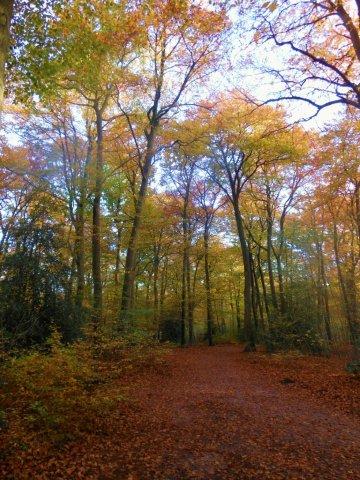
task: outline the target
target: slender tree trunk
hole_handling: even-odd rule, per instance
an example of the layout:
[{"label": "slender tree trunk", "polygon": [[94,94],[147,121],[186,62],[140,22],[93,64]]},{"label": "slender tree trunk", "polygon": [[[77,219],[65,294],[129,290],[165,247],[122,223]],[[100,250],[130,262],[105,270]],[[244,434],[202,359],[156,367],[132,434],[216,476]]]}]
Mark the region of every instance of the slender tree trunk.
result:
[{"label": "slender tree trunk", "polygon": [[72,258],[70,270],[70,275],[69,280],[65,293],[65,303],[71,308],[73,304],[73,287],[75,275],[76,260],[75,255]]},{"label": "slender tree trunk", "polygon": [[144,164],[142,170],[142,176],[141,183],[135,207],[135,213],[129,240],[125,264],[125,269],[122,293],[120,313],[120,321],[125,328],[129,320],[129,314],[131,307],[135,278],[135,272],[137,251],[137,247],[139,232],[141,225],[143,209],[149,181],[152,159],[154,154],[153,147],[156,129],[153,127],[149,135],[148,135],[146,152]]},{"label": "slender tree trunk", "polygon": [[269,329],[270,329],[271,319],[269,306],[267,298],[267,293],[264,274],[261,266],[260,251],[259,249],[257,256],[257,265],[259,273],[263,294],[264,304],[268,322]]},{"label": "slender tree trunk", "polygon": [[318,255],[319,269],[320,290],[321,298],[324,308],[321,310],[324,310],[323,315],[326,334],[328,342],[331,343],[332,341],[332,334],[331,330],[330,317],[329,300],[327,284],[324,261],[324,257],[323,253],[322,244],[320,241],[316,241],[316,246]]},{"label": "slender tree trunk", "polygon": [[285,315],[287,310],[286,303],[283,275],[282,260],[282,256],[284,244],[284,225],[285,217],[282,217],[280,221],[280,230],[279,234],[280,238],[279,244],[280,242],[278,253],[274,256],[276,257],[277,269],[279,289],[280,309],[280,314]]},{"label": "slender tree trunk", "polygon": [[117,291],[120,284],[120,254],[122,237],[123,227],[123,222],[121,222],[119,218],[120,214],[121,206],[121,198],[119,197],[116,204],[115,220],[116,232],[116,240],[115,259],[114,282]]},{"label": "slender tree trunk", "polygon": [[122,226],[118,225],[117,226],[117,232],[116,245],[115,262],[114,281],[115,287],[119,287],[120,283],[120,279],[119,277],[120,271],[120,253],[122,234],[122,230],[123,230]]},{"label": "slender tree trunk", "polygon": [[358,352],[360,347],[359,345],[360,333],[359,323],[357,317],[355,285],[352,279],[350,282],[345,277],[342,270],[338,247],[339,243],[337,228],[336,222],[333,226],[333,237],[335,260],[337,268],[340,289],[342,293],[345,312],[349,330],[351,343],[356,351]]},{"label": "slender tree trunk", "polygon": [[251,270],[251,289],[252,307],[253,317],[255,329],[256,333],[258,330],[258,314],[257,316],[258,306],[256,293],[255,284],[254,270],[252,254],[250,248],[249,249],[249,254]]},{"label": "slender tree trunk", "polygon": [[236,314],[236,320],[237,334],[239,340],[241,336],[241,322],[240,303],[239,292],[236,292],[235,300]]},{"label": "slender tree trunk", "polygon": [[228,287],[229,297],[229,303],[231,314],[231,324],[232,332],[235,332],[236,328],[235,321],[236,323],[236,316],[234,307],[233,294],[232,287],[230,283]]},{"label": "slender tree trunk", "polygon": [[249,252],[244,230],[241,213],[239,208],[238,201],[234,201],[233,204],[234,212],[242,254],[244,269],[244,328],[247,344],[245,348],[248,351],[256,351],[255,334],[252,316],[252,304],[251,285],[252,281],[251,276],[251,266]]},{"label": "slender tree trunk", "polygon": [[84,216],[84,205],[81,198],[78,204],[76,215],[75,230],[76,239],[75,237],[75,255],[77,278],[76,293],[76,297],[75,301],[78,308],[80,309],[83,307],[85,284],[85,253]]},{"label": "slender tree trunk", "polygon": [[207,329],[208,345],[213,347],[213,314],[212,310],[211,287],[210,275],[209,258],[209,236],[208,227],[209,226],[205,225],[204,236],[204,253],[205,275],[205,288],[206,294],[207,316]]},{"label": "slender tree trunk", "polygon": [[102,304],[103,300],[102,295],[101,255],[101,202],[103,179],[103,129],[102,110],[97,106],[95,107],[96,119],[96,130],[97,134],[96,157],[95,182],[92,218],[93,216],[92,247],[92,265],[93,287],[93,321],[96,326],[100,324],[102,320]]},{"label": "slender tree trunk", "polygon": [[192,344],[194,339],[193,324],[192,314],[190,312],[191,293],[190,290],[190,260],[189,256],[190,244],[190,233],[188,211],[190,187],[190,183],[187,183],[185,194],[183,201],[184,201],[182,215],[183,250],[183,261],[182,284],[181,307],[181,345],[184,346],[186,342],[186,323],[189,327],[189,343]]},{"label": "slender tree trunk", "polygon": [[2,0],[0,3],[0,111],[1,113],[4,98],[5,82],[5,65],[8,53],[9,46],[10,42],[10,24],[12,19],[14,2],[13,0]]},{"label": "slender tree trunk", "polygon": [[286,304],[284,286],[283,274],[281,257],[278,253],[275,257],[276,257],[277,269],[278,279],[279,289],[280,307],[280,311],[283,316],[286,312]]},{"label": "slender tree trunk", "polygon": [[77,277],[76,296],[75,300],[77,308],[81,310],[83,306],[85,289],[85,209],[87,201],[88,181],[88,171],[92,156],[92,149],[93,147],[90,135],[88,135],[88,145],[84,170],[81,180],[79,198],[77,205],[75,221],[75,253]]},{"label": "slender tree trunk", "polygon": [[186,264],[187,262],[186,271],[186,286],[187,290],[188,308],[188,318],[189,340],[189,344],[192,345],[195,343],[194,330],[194,301],[191,289],[191,269],[189,249],[189,240],[187,243],[187,247]]},{"label": "slender tree trunk", "polygon": [[188,308],[187,290],[186,286],[187,278],[187,273],[186,271],[187,267],[186,250],[185,246],[183,250],[182,272],[182,276],[181,299],[181,313],[180,320],[181,338],[180,340],[181,346],[185,346],[186,342],[186,327]]},{"label": "slender tree trunk", "polygon": [[153,299],[154,303],[153,308],[153,322],[158,332],[159,330],[159,316],[160,312],[159,297],[158,287],[159,267],[160,262],[159,257],[159,246],[155,245],[154,249],[153,272],[153,295],[154,293]]},{"label": "slender tree trunk", "polygon": [[256,303],[259,313],[260,323],[262,331],[264,332],[265,328],[264,313],[261,298],[258,280],[254,258],[252,254],[251,255],[251,261],[253,278],[254,290],[254,294],[256,299]]},{"label": "slender tree trunk", "polygon": [[148,272],[147,280],[146,285],[146,292],[145,305],[146,309],[149,309],[151,304],[150,299],[150,293],[151,285],[153,285],[153,272]]},{"label": "slender tree trunk", "polygon": [[271,202],[270,193],[270,189],[267,185],[266,190],[267,198],[266,205],[267,217],[266,221],[267,225],[267,260],[269,279],[270,288],[272,304],[275,312],[278,310],[278,305],[276,295],[275,285],[274,278],[272,262],[272,258],[273,244],[272,239],[273,219],[271,209],[270,200]]},{"label": "slender tree trunk", "polygon": [[161,272],[160,289],[159,310],[159,317],[158,336],[159,341],[161,338],[161,327],[164,316],[164,305],[167,286],[167,264],[168,262],[167,257],[164,262],[164,265]]}]

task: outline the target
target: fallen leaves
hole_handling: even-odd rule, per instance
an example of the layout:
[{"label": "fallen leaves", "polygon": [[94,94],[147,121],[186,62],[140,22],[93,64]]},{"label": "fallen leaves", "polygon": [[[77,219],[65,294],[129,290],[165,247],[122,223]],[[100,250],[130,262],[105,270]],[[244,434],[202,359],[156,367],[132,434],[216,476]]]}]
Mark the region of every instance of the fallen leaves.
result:
[{"label": "fallen leaves", "polygon": [[[112,391],[121,391],[124,385],[128,387],[124,401],[89,427],[85,435],[79,440],[67,443],[60,448],[34,437],[28,448],[7,459],[0,469],[4,479],[29,480],[51,479],[62,480],[92,479],[135,480],[184,480],[188,479],[217,480],[332,480],[359,479],[360,420],[359,415],[360,382],[343,371],[343,360],[334,358],[299,357],[242,353],[239,346],[223,346],[211,348],[197,347],[173,350],[168,356],[167,363],[156,369],[145,367],[121,378],[112,376]],[[281,384],[285,378],[292,379],[291,383]]]}]

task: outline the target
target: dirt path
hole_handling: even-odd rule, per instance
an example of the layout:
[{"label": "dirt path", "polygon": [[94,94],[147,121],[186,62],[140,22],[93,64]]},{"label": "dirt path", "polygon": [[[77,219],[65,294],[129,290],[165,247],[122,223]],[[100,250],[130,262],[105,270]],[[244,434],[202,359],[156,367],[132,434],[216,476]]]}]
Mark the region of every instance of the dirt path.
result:
[{"label": "dirt path", "polygon": [[299,387],[296,383],[281,383],[281,370],[275,377],[264,368],[263,359],[242,354],[238,346],[225,347],[178,349],[170,356],[170,373],[150,377],[146,383],[141,382],[132,392],[138,399],[139,422],[128,433],[129,448],[127,458],[114,460],[125,464],[114,469],[113,478],[124,479],[198,479],[211,480],[281,479],[354,480],[360,479],[360,423],[359,418],[337,410],[330,400],[313,397],[303,385]]},{"label": "dirt path", "polygon": [[92,425],[88,425],[88,431],[81,440],[50,448],[40,444],[29,450],[19,451],[18,460],[13,462],[6,480],[251,480],[360,480],[360,380],[343,372],[343,360],[309,357],[267,356],[263,354],[244,354],[240,346],[174,348],[161,368],[131,374],[125,379],[123,375],[110,388],[123,396],[110,416],[105,414]]}]

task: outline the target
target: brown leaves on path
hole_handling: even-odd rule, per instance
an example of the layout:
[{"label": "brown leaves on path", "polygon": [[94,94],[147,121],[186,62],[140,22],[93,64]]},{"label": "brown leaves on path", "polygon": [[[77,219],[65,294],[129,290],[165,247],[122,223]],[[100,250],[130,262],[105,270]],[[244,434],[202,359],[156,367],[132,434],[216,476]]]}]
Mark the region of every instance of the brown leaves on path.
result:
[{"label": "brown leaves on path", "polygon": [[211,347],[196,347],[174,350],[169,354],[167,366],[161,371],[144,372],[133,379],[129,391],[129,401],[124,401],[120,408],[98,425],[89,426],[89,432],[82,443],[68,444],[59,450],[39,447],[36,452],[23,452],[21,458],[9,464],[7,479],[73,479],[182,480],[191,479],[214,480],[343,480],[360,480],[360,413],[359,409],[360,381],[342,371],[343,361],[336,359],[286,356],[268,356],[261,354],[244,354],[238,346]]}]

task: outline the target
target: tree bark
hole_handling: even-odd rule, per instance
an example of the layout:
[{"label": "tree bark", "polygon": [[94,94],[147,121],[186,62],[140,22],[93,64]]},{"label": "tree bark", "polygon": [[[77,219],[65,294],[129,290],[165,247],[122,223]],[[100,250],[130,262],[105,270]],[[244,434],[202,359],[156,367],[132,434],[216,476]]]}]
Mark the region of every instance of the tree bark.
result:
[{"label": "tree bark", "polygon": [[2,108],[4,98],[5,82],[5,66],[9,48],[10,42],[10,24],[12,19],[14,2],[13,0],[2,0],[0,3],[0,113]]},{"label": "tree bark", "polygon": [[161,337],[161,327],[164,316],[164,305],[167,286],[167,265],[168,261],[166,257],[164,263],[161,273],[160,286],[159,312],[159,321],[158,338],[160,341]]},{"label": "tree bark", "polygon": [[90,136],[88,138],[88,145],[85,165],[80,187],[79,198],[77,205],[75,224],[75,232],[76,236],[75,241],[75,253],[77,277],[76,294],[76,298],[75,300],[77,308],[82,309],[84,300],[85,284],[85,211],[88,181],[88,170],[92,155],[92,144]]},{"label": "tree bark", "polygon": [[186,342],[186,327],[188,308],[187,290],[186,285],[187,279],[187,275],[186,268],[187,270],[186,250],[185,246],[183,250],[182,271],[181,297],[181,305],[180,322],[181,336],[180,340],[181,346],[185,346]]},{"label": "tree bark", "polygon": [[211,288],[210,272],[209,263],[209,236],[208,227],[209,226],[205,225],[204,236],[204,249],[205,283],[206,298],[207,314],[207,337],[209,346],[214,346],[213,339],[213,313],[212,309]]},{"label": "tree bark", "polygon": [[280,220],[279,245],[279,249],[278,253],[273,252],[276,258],[279,289],[280,309],[280,314],[285,315],[287,310],[286,305],[286,300],[285,295],[283,275],[282,260],[282,256],[284,244],[284,225],[285,217],[284,212]]},{"label": "tree bark", "polygon": [[[191,289],[191,266],[190,261],[189,242],[189,238],[187,243],[186,264],[187,262],[186,271],[186,286],[187,290],[188,308],[188,319],[189,341],[189,345],[193,345],[195,341],[194,332],[194,301]],[[189,231],[188,234],[189,236]]]},{"label": "tree bark", "polygon": [[159,254],[160,246],[155,244],[154,248],[153,271],[153,322],[158,332],[159,330],[159,317],[160,309],[159,298],[158,285],[159,269],[160,261]]},{"label": "tree bark", "polygon": [[120,313],[120,322],[123,328],[127,328],[129,321],[129,314],[132,306],[133,292],[135,280],[135,272],[137,248],[139,233],[141,225],[143,209],[149,181],[152,160],[154,153],[153,148],[156,130],[153,126],[147,138],[147,144],[144,164],[142,170],[142,177],[140,187],[136,201],[134,218],[130,235],[125,264],[125,269],[122,293]]},{"label": "tree bark", "polygon": [[273,221],[270,202],[271,199],[270,194],[270,189],[268,185],[266,188],[266,194],[267,198],[266,202],[267,220],[266,218],[267,228],[267,260],[269,279],[270,288],[272,305],[275,312],[278,310],[278,305],[276,295],[275,285],[274,278],[272,263],[272,254],[273,248],[272,237]]},{"label": "tree bark", "polygon": [[95,182],[94,193],[92,219],[93,223],[92,238],[92,266],[93,288],[93,322],[96,327],[102,322],[102,304],[103,300],[102,295],[101,255],[101,201],[103,181],[103,128],[102,109],[95,103],[97,141],[96,150]]},{"label": "tree bark", "polygon": [[256,332],[258,332],[258,317],[257,313],[258,309],[258,305],[256,292],[255,283],[254,269],[253,262],[252,254],[250,248],[248,246],[249,250],[250,265],[251,271],[251,291],[252,307],[254,326]]},{"label": "tree bark", "polygon": [[359,342],[360,338],[360,325],[357,317],[356,290],[354,279],[352,275],[347,278],[343,275],[339,253],[339,242],[336,222],[333,226],[333,235],[334,251],[339,283],[343,298],[343,302],[350,335],[350,340],[356,352],[358,352],[360,348]]},{"label": "tree bark", "polygon": [[261,328],[264,333],[265,330],[265,324],[264,317],[263,304],[262,304],[260,292],[258,280],[258,276],[256,271],[256,267],[253,255],[251,253],[251,262],[253,278],[254,292],[254,294],[256,298],[256,304],[259,312],[260,324]]},{"label": "tree bark", "polygon": [[320,291],[321,299],[323,303],[323,315],[325,330],[328,342],[331,343],[332,341],[332,334],[331,330],[330,317],[329,300],[327,284],[324,261],[324,257],[323,253],[322,244],[320,241],[316,241],[316,246],[318,255],[319,269]]},{"label": "tree bark", "polygon": [[251,286],[252,282],[251,273],[251,266],[249,252],[244,230],[243,223],[238,201],[233,201],[233,206],[234,212],[242,254],[244,269],[244,331],[247,344],[245,348],[248,351],[256,351],[255,334],[252,316],[252,301]]},{"label": "tree bark", "polygon": [[84,226],[84,205],[81,199],[78,204],[76,215],[75,230],[76,239],[75,237],[75,249],[76,273],[77,277],[76,292],[76,297],[75,302],[78,308],[82,309],[83,305],[85,285],[85,249]]},{"label": "tree bark", "polygon": [[269,329],[270,331],[271,318],[269,306],[267,298],[267,293],[264,275],[261,265],[260,253],[259,249],[257,256],[257,265],[259,273],[263,294],[264,304],[268,322]]}]

